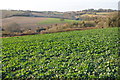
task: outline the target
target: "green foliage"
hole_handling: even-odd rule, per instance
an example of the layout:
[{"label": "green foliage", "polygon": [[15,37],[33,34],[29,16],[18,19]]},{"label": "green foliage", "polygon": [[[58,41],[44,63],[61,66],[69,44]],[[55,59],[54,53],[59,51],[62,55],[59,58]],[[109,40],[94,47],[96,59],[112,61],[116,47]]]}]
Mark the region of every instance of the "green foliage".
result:
[{"label": "green foliage", "polygon": [[3,79],[11,78],[22,79],[34,79],[49,80],[55,79],[68,80],[78,80],[83,79],[81,80],[94,79],[99,78],[103,80],[113,79],[117,79],[119,77],[118,72],[118,44],[117,44],[119,40],[118,37],[118,31],[117,33],[118,28],[107,28],[105,29],[86,30],[84,31],[75,31],[58,33],[39,35],[32,35],[19,37],[3,38],[2,57],[2,65],[3,63],[2,71]]}]

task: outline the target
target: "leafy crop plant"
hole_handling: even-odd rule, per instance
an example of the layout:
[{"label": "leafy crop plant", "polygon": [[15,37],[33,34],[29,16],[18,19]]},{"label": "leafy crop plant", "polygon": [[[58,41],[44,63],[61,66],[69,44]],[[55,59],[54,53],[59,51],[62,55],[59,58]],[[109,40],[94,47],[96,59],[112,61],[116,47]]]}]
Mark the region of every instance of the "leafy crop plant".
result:
[{"label": "leafy crop plant", "polygon": [[5,79],[21,79],[19,80],[25,79],[29,79],[34,80],[38,79],[43,80],[88,80],[94,79],[111,80],[116,80],[120,78],[118,71],[119,66],[118,63],[118,43],[119,39],[118,34],[118,28],[106,28],[104,29],[94,29],[90,30],[78,31],[65,32],[48,34],[33,35],[17,37],[3,38],[2,55],[1,54],[2,60],[2,78]]}]

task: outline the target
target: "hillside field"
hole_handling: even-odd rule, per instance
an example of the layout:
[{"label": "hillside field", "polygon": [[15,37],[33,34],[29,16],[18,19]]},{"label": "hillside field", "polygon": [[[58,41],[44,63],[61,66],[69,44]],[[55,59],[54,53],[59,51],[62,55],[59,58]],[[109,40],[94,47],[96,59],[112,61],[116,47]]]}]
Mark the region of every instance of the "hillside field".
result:
[{"label": "hillside field", "polygon": [[110,79],[112,80],[120,78],[118,74],[118,44],[117,44],[119,40],[118,33],[118,28],[106,28],[104,29],[96,29],[81,31],[76,31],[66,32],[47,34],[31,35],[27,36],[15,37],[3,38],[2,55],[1,54],[3,67],[2,68],[2,75],[3,79],[11,78],[12,79],[24,79],[29,80],[38,79],[38,78],[42,80],[56,79],[65,80],[87,80],[96,79],[98,78],[102,80],[106,80]]},{"label": "hillside field", "polygon": [[58,24],[67,23],[74,22],[78,22],[74,20],[70,20],[64,19],[66,20],[62,21],[58,18],[49,18],[35,17],[11,17],[9,18],[5,18],[2,20],[3,28],[6,28],[14,24],[18,24],[19,26],[20,27],[24,29],[32,29],[33,30],[37,28],[38,27],[45,27],[49,25]]},{"label": "hillside field", "polygon": [[76,20],[71,20],[65,19],[62,21],[58,18],[47,18],[47,19],[39,22],[38,24],[51,24],[64,23],[68,23],[75,22],[79,22]]}]

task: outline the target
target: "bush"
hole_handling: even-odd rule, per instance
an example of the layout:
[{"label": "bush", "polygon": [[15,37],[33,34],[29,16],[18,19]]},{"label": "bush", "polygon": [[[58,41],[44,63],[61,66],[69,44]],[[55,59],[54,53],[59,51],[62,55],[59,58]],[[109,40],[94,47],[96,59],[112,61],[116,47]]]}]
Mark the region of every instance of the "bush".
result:
[{"label": "bush", "polygon": [[61,17],[60,21],[64,21],[63,17],[62,19]]},{"label": "bush", "polygon": [[47,29],[43,28],[39,28],[39,26],[36,30],[36,32],[40,32]]},{"label": "bush", "polygon": [[118,14],[120,13],[115,13],[117,14],[113,14],[113,16],[109,18],[108,17],[108,21],[107,24],[108,22],[108,27],[120,27],[120,16]]},{"label": "bush", "polygon": [[16,32],[21,33],[22,31],[20,25],[16,23],[12,23],[8,26],[7,26],[5,30],[9,32],[14,32],[12,33]]},{"label": "bush", "polygon": [[101,28],[105,27],[103,28],[108,27],[120,27],[120,16],[118,16],[120,13],[115,13],[110,15],[112,15],[112,16],[105,18],[101,18],[98,23],[97,26],[98,27],[103,27]]},{"label": "bush", "polygon": [[85,27],[95,27],[95,24],[93,23],[87,23],[86,22]]}]

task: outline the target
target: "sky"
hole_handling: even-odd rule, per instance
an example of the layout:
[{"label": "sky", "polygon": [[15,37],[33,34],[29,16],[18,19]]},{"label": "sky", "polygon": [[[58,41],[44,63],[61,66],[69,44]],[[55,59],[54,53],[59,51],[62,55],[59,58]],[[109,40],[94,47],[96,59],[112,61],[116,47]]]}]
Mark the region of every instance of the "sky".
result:
[{"label": "sky", "polygon": [[2,0],[4,1],[0,1],[0,9],[6,9],[21,10],[26,10],[41,11],[62,11],[60,12],[69,11],[78,11],[86,9],[90,9],[92,8],[97,9],[101,8],[106,9],[118,9],[118,3],[120,0]]}]

